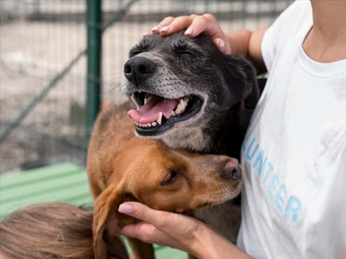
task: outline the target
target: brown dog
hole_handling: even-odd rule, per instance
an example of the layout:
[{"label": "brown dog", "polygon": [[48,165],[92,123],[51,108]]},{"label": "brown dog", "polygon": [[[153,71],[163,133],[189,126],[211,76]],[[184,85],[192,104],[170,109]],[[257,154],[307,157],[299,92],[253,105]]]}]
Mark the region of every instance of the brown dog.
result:
[{"label": "brown dog", "polygon": [[[162,142],[158,140],[141,139],[134,136],[134,128],[133,123],[126,115],[127,107],[118,108],[112,105],[105,108],[99,116],[96,122],[89,145],[87,166],[91,191],[95,200],[93,231],[94,231],[94,243],[95,259],[105,258],[105,248],[103,237],[105,230],[110,235],[116,235],[124,225],[134,223],[135,219],[117,212],[118,206],[125,201],[139,201],[155,209],[188,214],[193,211],[211,206],[234,198],[239,194],[242,186],[242,171],[237,159],[221,155],[213,155],[194,153],[188,151],[170,149]],[[152,246],[130,238],[129,242],[136,258],[154,258]]]}]

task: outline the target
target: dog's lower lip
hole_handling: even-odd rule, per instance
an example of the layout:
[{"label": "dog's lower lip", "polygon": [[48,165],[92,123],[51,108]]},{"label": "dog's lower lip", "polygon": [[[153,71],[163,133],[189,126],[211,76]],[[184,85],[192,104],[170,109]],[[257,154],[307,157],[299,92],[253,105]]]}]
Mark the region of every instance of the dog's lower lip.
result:
[{"label": "dog's lower lip", "polygon": [[198,209],[201,209],[206,208],[212,206],[212,203],[208,202],[206,203],[204,203],[198,206]]}]

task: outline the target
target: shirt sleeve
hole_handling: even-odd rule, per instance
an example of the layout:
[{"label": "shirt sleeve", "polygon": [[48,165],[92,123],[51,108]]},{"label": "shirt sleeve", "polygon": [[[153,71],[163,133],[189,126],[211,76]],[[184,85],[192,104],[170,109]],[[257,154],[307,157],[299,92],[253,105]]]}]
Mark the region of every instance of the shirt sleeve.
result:
[{"label": "shirt sleeve", "polygon": [[297,0],[291,4],[288,8],[283,11],[280,15],[274,22],[267,30],[264,35],[261,45],[261,50],[263,59],[268,72],[270,73],[272,66],[281,44],[286,42],[288,37],[293,33],[297,20],[297,14],[301,12],[302,8],[310,7],[310,1],[301,1]]}]

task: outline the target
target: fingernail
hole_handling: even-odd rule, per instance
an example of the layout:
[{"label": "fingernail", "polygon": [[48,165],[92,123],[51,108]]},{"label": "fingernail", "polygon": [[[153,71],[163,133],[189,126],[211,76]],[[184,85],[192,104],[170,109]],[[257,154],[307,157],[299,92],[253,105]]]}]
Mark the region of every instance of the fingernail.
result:
[{"label": "fingernail", "polygon": [[158,32],[158,26],[154,26],[156,27],[153,27],[151,31],[154,32]]},{"label": "fingernail", "polygon": [[125,204],[121,204],[118,209],[118,211],[125,214],[129,214],[132,213],[133,209],[133,207],[129,205]]},{"label": "fingernail", "polygon": [[188,28],[185,32],[184,34],[187,35],[189,35],[193,33],[194,29],[192,28]]},{"label": "fingernail", "polygon": [[149,32],[146,33],[145,32],[142,36],[142,38],[144,38],[152,34]]},{"label": "fingernail", "polygon": [[225,42],[224,41],[220,39],[219,43],[219,47],[220,49],[224,48],[225,44]]},{"label": "fingernail", "polygon": [[164,27],[159,31],[162,32],[167,32],[170,28],[170,26],[166,26]]}]

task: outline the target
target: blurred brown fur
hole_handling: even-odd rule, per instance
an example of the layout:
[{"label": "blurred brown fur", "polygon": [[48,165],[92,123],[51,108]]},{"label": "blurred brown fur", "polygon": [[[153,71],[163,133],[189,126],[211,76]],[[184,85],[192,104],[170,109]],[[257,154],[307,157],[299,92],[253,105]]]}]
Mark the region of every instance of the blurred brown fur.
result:
[{"label": "blurred brown fur", "polygon": [[[9,259],[44,259],[48,258],[53,259],[94,259],[92,232],[93,213],[88,209],[62,203],[49,203],[47,204],[39,204],[26,207],[15,212],[2,222],[0,224],[0,258]],[[125,259],[129,257],[123,242],[119,236],[110,236],[105,233],[104,237],[107,259]]]}]

